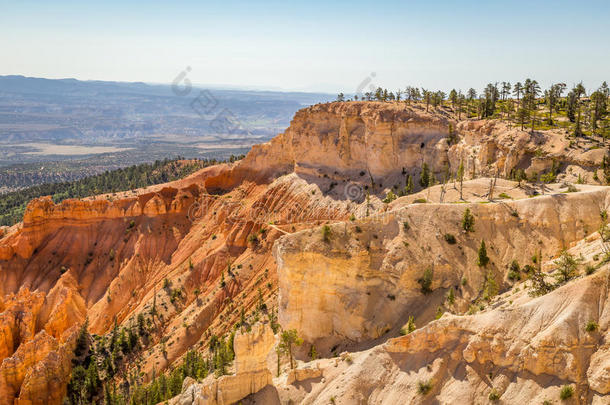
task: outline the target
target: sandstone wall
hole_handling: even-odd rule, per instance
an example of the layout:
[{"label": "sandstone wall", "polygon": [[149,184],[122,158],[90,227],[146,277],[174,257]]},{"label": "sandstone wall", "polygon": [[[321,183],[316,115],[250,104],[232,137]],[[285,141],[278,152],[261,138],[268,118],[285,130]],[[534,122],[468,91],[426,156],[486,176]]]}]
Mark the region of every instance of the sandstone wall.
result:
[{"label": "sandstone wall", "polygon": [[274,334],[268,324],[257,323],[253,326],[250,332],[239,331],[235,336],[234,344],[235,356],[235,374],[217,378],[211,375],[198,384],[191,380],[183,386],[183,393],[171,401],[172,405],[185,405],[189,404],[204,405],[227,405],[235,403],[249,395],[257,392],[272,383],[272,376],[267,367],[266,359],[275,342]]}]

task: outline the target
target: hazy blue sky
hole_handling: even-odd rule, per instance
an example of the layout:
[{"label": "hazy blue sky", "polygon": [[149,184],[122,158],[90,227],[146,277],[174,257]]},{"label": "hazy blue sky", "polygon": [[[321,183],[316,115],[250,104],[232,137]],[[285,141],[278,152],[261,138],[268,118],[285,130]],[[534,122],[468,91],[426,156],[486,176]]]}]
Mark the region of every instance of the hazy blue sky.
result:
[{"label": "hazy blue sky", "polygon": [[170,83],[187,65],[192,68],[189,77],[194,83],[288,89],[353,92],[373,72],[377,73],[372,83],[394,89],[409,84],[431,88],[481,88],[489,81],[517,81],[529,76],[538,79],[543,86],[559,81],[569,84],[582,80],[589,87],[610,79],[610,1],[492,1],[337,1],[333,2],[310,0],[306,2],[278,1],[255,2],[251,1],[105,1],[95,5],[88,1],[0,1],[0,75],[21,74],[28,76]]}]

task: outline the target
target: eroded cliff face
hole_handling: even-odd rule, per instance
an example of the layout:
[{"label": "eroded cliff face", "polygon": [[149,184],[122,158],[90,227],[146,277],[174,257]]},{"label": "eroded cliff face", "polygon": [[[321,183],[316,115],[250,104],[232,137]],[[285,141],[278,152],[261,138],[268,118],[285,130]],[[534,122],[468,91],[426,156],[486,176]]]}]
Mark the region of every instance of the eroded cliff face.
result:
[{"label": "eroded cliff face", "polygon": [[[440,319],[424,323],[408,335],[392,338],[368,350],[345,353],[338,357],[313,361],[298,368],[320,370],[318,375],[297,383],[276,379],[274,390],[261,390],[248,404],[263,400],[272,405],[292,401],[303,404],[325,404],[331,401],[339,404],[384,403],[487,403],[491,393],[502,403],[551,403],[606,404],[608,399],[610,376],[608,340],[610,267],[606,264],[594,274],[582,277],[546,295],[533,298],[526,289],[514,288],[499,296],[487,308],[472,315],[444,314]],[[586,263],[592,260],[589,253],[599,251],[599,239],[583,242],[570,250],[575,254],[583,253]],[[575,390],[572,398],[560,402],[560,392],[563,386],[570,386]],[[594,330],[586,330],[586,324],[594,321],[599,327]],[[308,390],[299,389],[304,385],[309,386]],[[422,392],[422,384],[429,388]]]},{"label": "eroded cliff face", "polygon": [[[555,258],[564,249],[599,228],[602,221],[600,213],[610,206],[610,191],[606,188],[592,188],[586,192],[550,195],[498,204],[412,204],[365,220],[333,225],[326,239],[320,227],[282,237],[276,244],[274,250],[278,267],[280,292],[279,303],[279,320],[285,328],[302,331],[303,337],[322,351],[337,345],[373,340],[406,323],[408,316],[426,320],[432,319],[450,287],[456,291],[458,303],[462,308],[478,296],[483,289],[486,279],[491,275],[500,289],[510,285],[507,275],[513,260],[525,265],[540,250],[545,260]],[[477,252],[484,239],[491,262],[485,269],[477,266]],[[430,294],[423,298],[419,282],[427,268],[433,272]],[[464,232],[460,224],[467,207],[475,218],[474,232]],[[455,235],[456,244],[449,244],[444,237],[448,234]]]},{"label": "eroded cliff face", "polygon": [[[206,346],[211,334],[224,335],[240,318],[240,307],[249,315],[263,298],[273,308],[277,291],[276,268],[270,253],[273,242],[280,236],[329,219],[348,217],[347,203],[325,197],[319,187],[292,175],[267,183],[244,180],[237,186],[220,190],[218,184],[234,175],[235,167],[226,166],[220,170],[214,166],[182,181],[137,192],[135,196],[110,197],[54,204],[46,197],[29,204],[23,224],[10,230],[0,241],[0,277],[4,294],[2,320],[2,358],[10,358],[17,351],[40,336],[55,339],[29,363],[18,355],[13,362],[23,369],[33,366],[45,375],[51,370],[66,370],[69,378],[72,349],[64,350],[62,337],[71,328],[77,328],[88,316],[90,332],[98,334],[107,333],[115,323],[129,326],[135,324],[139,315],[151,318],[151,309],[155,307],[154,332],[142,357],[141,370],[147,378],[172,364],[192,347]],[[38,403],[60,403],[65,393],[66,378],[46,380],[39,375],[11,380],[11,385],[0,386],[8,401],[25,400],[27,395],[50,399]]]},{"label": "eroded cliff face", "polygon": [[353,181],[368,185],[375,183],[369,191],[374,194],[397,185],[401,190],[408,174],[418,176],[424,162],[435,172],[438,180],[442,181],[446,172],[454,175],[461,161],[464,165],[466,178],[489,176],[509,177],[518,169],[524,169],[529,176],[550,172],[554,167],[560,178],[575,181],[580,173],[582,181],[600,185],[600,167],[605,150],[571,141],[563,131],[540,131],[533,133],[521,130],[499,120],[470,120],[458,121],[448,113],[427,112],[420,106],[401,103],[351,102],[314,105],[297,112],[288,129],[268,143],[255,146],[237,170],[259,175],[263,173],[273,177],[293,171],[303,178],[311,182],[323,175],[339,182]]},{"label": "eroded cliff face", "polygon": [[[508,288],[506,264],[515,258],[523,264],[541,247],[545,261],[555,257],[559,250],[592,233],[600,221],[600,207],[608,203],[608,189],[582,186],[579,193],[562,194],[558,184],[553,196],[526,198],[539,188],[507,182],[501,188],[519,201],[460,204],[456,192],[435,187],[385,205],[381,200],[389,190],[402,188],[409,173],[417,178],[424,162],[433,169],[439,181],[446,170],[454,172],[463,160],[467,177],[489,175],[508,176],[517,167],[542,173],[555,165],[562,180],[589,173],[585,180],[591,183],[604,151],[573,148],[561,133],[545,132],[529,134],[496,121],[457,121],[442,111],[427,113],[413,105],[366,102],[317,105],[299,111],[288,129],[270,142],[255,146],[245,159],[234,164],[210,167],[180,181],[141,190],[55,204],[46,197],[30,203],[22,224],[2,230],[0,241],[0,356],[8,366],[0,369],[0,395],[6,403],[61,404],[69,379],[76,332],[87,317],[91,333],[104,334],[115,325],[133,325],[141,314],[156,327],[138,363],[144,379],[175,364],[190,348],[206,348],[211,335],[223,336],[240,320],[241,307],[249,318],[261,300],[273,310],[280,304],[280,320],[285,328],[296,328],[305,341],[300,358],[313,342],[324,357],[359,343],[378,344],[397,334],[410,314],[422,325],[431,321],[450,286],[456,290],[455,312],[463,312],[478,295],[487,275],[474,264],[479,242],[486,239],[493,277],[501,290]],[[281,379],[270,380],[269,370],[262,367],[262,353],[275,343],[267,330],[258,330],[236,341],[236,375],[202,384],[184,382],[189,394],[199,393],[207,401],[235,401],[266,386],[286,387],[292,401],[328,401],[333,392],[323,379],[333,380],[336,358],[288,372],[284,363]],[[397,398],[407,384],[413,390],[412,378],[398,386],[387,383],[392,376],[370,362],[381,361],[385,365],[396,356],[389,345],[375,347],[353,381],[339,380],[347,388],[361,381],[362,397],[377,403]],[[601,394],[607,377],[607,356],[592,354],[589,382]],[[464,197],[473,202],[483,201],[488,178],[467,183]],[[461,233],[459,223],[466,206],[475,214],[475,233]],[[422,295],[417,281],[428,266],[434,270],[431,295]],[[466,323],[450,333],[472,336],[482,324]],[[308,396],[291,394],[302,382],[320,384]],[[377,396],[375,372],[380,371],[388,388]],[[448,246],[443,234],[454,233],[459,244]],[[440,204],[410,205],[421,197]],[[473,392],[481,393],[483,381],[472,381]],[[465,363],[458,359],[453,372],[464,371]],[[328,223],[331,229],[326,241],[321,226]],[[188,393],[179,403],[190,403]]]}]

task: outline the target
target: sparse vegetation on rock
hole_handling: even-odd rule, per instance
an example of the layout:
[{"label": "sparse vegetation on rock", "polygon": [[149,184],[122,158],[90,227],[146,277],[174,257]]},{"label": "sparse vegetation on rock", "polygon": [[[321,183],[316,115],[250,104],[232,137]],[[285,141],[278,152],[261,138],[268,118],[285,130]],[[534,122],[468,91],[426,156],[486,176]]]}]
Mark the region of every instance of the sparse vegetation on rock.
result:
[{"label": "sparse vegetation on rock", "polygon": [[421,288],[421,292],[424,294],[428,294],[433,291],[431,289],[433,277],[433,271],[431,268],[427,268],[423,273],[422,277],[418,280],[419,285],[420,283]]},{"label": "sparse vegetation on rock", "polygon": [[467,232],[474,232],[474,217],[471,213],[470,209],[466,208],[463,215],[462,222],[462,229]]}]

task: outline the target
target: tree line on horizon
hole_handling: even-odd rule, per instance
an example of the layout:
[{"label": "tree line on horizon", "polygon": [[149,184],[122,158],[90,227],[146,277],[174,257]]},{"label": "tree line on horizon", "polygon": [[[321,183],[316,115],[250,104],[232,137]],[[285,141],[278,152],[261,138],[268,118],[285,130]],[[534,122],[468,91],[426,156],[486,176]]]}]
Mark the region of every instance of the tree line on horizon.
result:
[{"label": "tree line on horizon", "polygon": [[347,98],[342,92],[338,94],[336,101],[341,102],[358,101],[401,102],[425,105],[425,111],[439,107],[450,108],[457,116],[458,121],[463,118],[499,118],[517,123],[523,131],[527,124],[532,130],[558,127],[571,128],[573,136],[598,135],[604,138],[610,137],[610,126],[608,120],[608,106],[610,102],[610,89],[606,81],[588,95],[582,82],[575,85],[568,91],[566,83],[556,83],[543,90],[537,81],[529,78],[522,82],[518,82],[513,85],[509,82],[490,83],[479,93],[472,87],[465,94],[460,90],[452,89],[448,94],[440,89],[436,91],[410,86],[394,91],[379,87],[373,91]]}]

